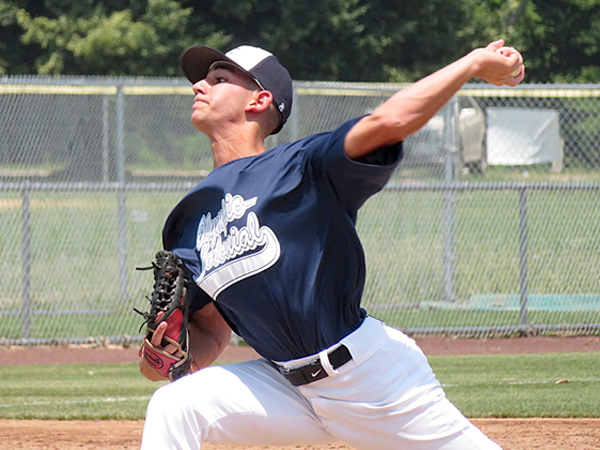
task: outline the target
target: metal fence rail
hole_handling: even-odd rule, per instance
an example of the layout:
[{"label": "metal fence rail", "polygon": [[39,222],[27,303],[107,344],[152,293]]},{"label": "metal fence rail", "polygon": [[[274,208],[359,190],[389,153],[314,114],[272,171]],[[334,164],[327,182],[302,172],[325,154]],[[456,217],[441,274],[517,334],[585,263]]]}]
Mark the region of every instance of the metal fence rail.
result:
[{"label": "metal fence rail", "polygon": [[[443,333],[483,336],[519,333],[597,333],[600,328],[600,204],[600,86],[523,86],[515,90],[468,85],[425,128],[405,142],[405,160],[384,191],[367,202],[360,215],[358,224],[369,265],[364,305],[369,312],[413,334]],[[160,231],[167,214],[181,196],[208,173],[212,164],[208,142],[188,124],[192,93],[186,81],[166,79],[70,78],[0,77],[0,109],[5,120],[0,126],[0,242],[2,279],[0,283],[0,343],[26,345],[107,341],[123,343],[139,340],[139,319],[131,310],[142,307],[152,282],[134,267],[147,265],[160,245]],[[295,110],[287,127],[267,144],[271,146],[331,128],[352,117],[368,113],[403,85],[296,82]],[[502,163],[501,149],[535,156],[515,163]],[[509,121],[494,123],[495,112],[517,114],[521,122],[513,126]],[[500,128],[507,138],[495,143],[489,136]],[[551,140],[550,127],[558,127],[560,140]],[[543,112],[548,120],[538,127],[536,112]],[[531,127],[521,126],[531,116]]]}]

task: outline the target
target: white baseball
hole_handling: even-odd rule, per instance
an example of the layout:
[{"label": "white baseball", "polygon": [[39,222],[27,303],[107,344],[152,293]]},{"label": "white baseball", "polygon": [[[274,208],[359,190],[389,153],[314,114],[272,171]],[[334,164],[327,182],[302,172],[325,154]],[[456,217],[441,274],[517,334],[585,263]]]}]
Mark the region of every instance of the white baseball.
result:
[{"label": "white baseball", "polygon": [[[495,51],[505,56],[511,55],[510,54],[510,53],[515,50],[511,47],[505,47],[507,46],[499,48]],[[516,77],[520,75],[522,66],[521,64],[518,68],[513,71],[510,75],[512,77]]]}]

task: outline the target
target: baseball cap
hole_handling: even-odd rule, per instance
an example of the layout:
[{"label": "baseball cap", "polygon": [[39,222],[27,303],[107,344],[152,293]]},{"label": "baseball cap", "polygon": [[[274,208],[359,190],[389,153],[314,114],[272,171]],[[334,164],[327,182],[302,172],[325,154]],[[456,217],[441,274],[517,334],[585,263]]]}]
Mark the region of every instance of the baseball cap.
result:
[{"label": "baseball cap", "polygon": [[272,93],[275,105],[279,112],[279,127],[271,133],[278,133],[289,117],[292,108],[293,88],[291,76],[286,68],[282,66],[273,54],[261,48],[245,45],[239,46],[225,53],[216,50],[202,45],[196,45],[186,49],[181,58],[181,68],[186,76],[193,84],[205,78],[212,65],[217,62],[224,62],[237,68],[254,80],[261,88]]}]

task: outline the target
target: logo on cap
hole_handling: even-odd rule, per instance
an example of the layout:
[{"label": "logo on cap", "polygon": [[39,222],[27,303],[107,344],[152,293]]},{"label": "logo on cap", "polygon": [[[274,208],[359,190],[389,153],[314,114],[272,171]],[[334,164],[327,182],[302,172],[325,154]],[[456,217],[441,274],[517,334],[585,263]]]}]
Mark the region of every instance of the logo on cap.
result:
[{"label": "logo on cap", "polygon": [[285,110],[285,102],[284,104],[283,102],[279,104],[279,111],[282,112]]}]

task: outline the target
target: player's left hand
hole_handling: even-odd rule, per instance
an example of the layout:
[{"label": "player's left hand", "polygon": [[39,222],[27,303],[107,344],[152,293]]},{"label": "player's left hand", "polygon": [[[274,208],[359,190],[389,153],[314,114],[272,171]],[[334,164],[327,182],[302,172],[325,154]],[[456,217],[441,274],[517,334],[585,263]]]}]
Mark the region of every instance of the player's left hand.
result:
[{"label": "player's left hand", "polygon": [[189,336],[187,327],[189,310],[189,303],[186,297],[188,281],[184,274],[182,261],[169,251],[161,251],[156,254],[156,260],[149,269],[154,269],[154,275],[155,281],[152,296],[147,298],[151,303],[150,312],[142,312],[133,308],[144,317],[147,326],[145,339],[140,349],[140,369],[143,375],[152,380],[163,379],[174,381],[190,372],[191,360],[191,355],[189,351]]},{"label": "player's left hand", "polygon": [[[164,312],[159,312],[155,321],[159,323],[151,337],[150,341],[153,346],[157,348],[161,348],[167,353],[174,355],[180,350],[174,345],[163,339],[167,331],[168,324],[165,320],[161,322]],[[167,344],[163,347],[164,342]]]}]

